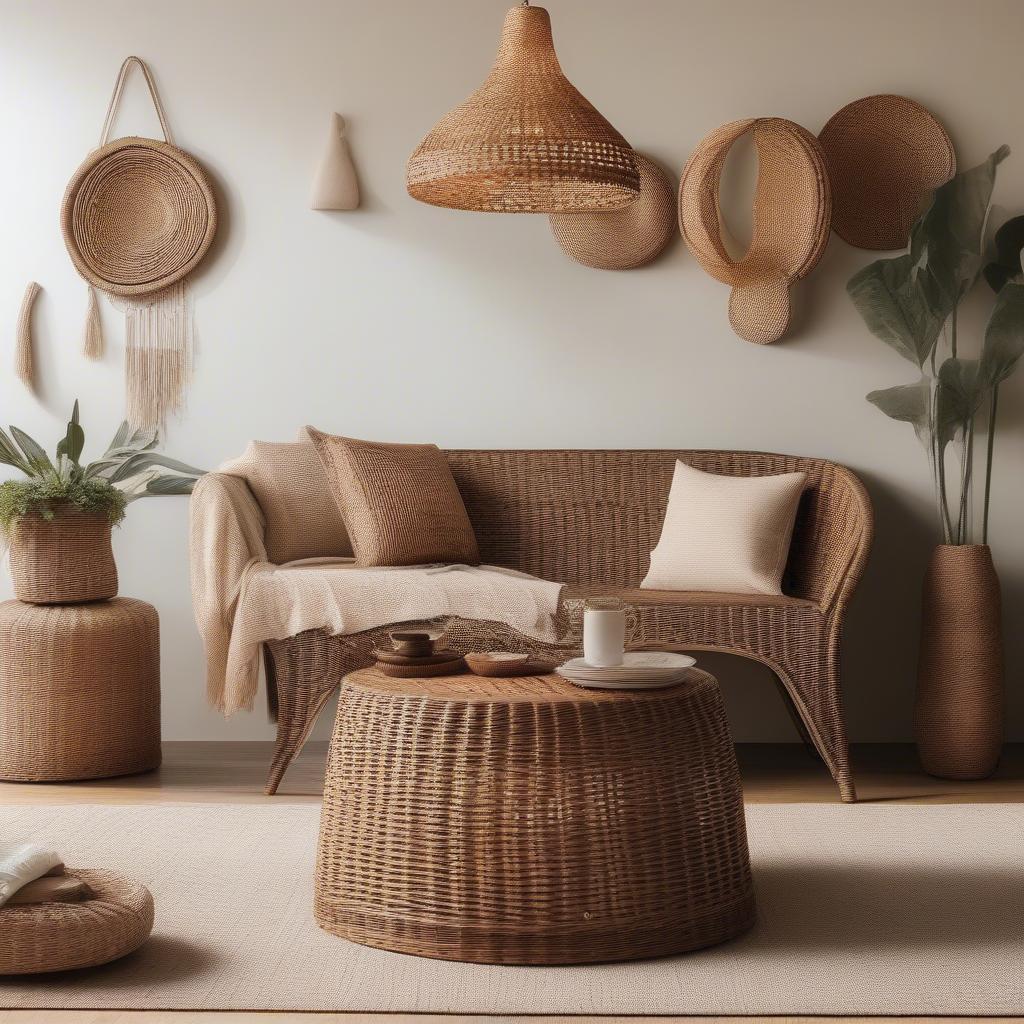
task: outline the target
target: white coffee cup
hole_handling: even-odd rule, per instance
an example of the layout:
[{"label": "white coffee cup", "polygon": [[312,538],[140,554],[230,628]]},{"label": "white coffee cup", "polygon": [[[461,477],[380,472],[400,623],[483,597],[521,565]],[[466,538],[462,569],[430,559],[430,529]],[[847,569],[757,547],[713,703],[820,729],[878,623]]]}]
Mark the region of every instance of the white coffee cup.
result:
[{"label": "white coffee cup", "polygon": [[586,664],[597,667],[615,667],[623,665],[627,612],[626,606],[616,599],[594,599],[586,602],[583,617],[583,654]]}]

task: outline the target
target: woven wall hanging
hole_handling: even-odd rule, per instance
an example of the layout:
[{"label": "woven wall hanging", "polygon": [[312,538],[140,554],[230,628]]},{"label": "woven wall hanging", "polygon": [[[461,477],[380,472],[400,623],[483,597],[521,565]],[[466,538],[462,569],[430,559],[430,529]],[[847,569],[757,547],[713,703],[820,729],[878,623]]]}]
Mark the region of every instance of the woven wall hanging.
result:
[{"label": "woven wall hanging", "polygon": [[[683,172],[679,192],[679,224],[689,250],[708,274],[733,287],[729,302],[729,321],[737,336],[757,344],[768,344],[785,336],[791,316],[790,287],[814,268],[826,247],[830,233],[831,194],[824,156],[817,139],[798,124],[781,118],[756,118],[727,123],[704,138],[691,156]],[[754,197],[752,241],[741,260],[731,258],[721,238],[720,177],[730,147],[748,131],[752,137],[758,156],[758,178]]]},{"label": "woven wall hanging", "polygon": [[499,51],[492,70],[481,87],[439,121],[410,157],[407,167],[407,190],[413,198],[433,205],[474,211],[543,213],[621,208],[639,197],[639,181],[635,153],[624,138],[563,75],[554,48],[548,11],[524,3],[507,11]]},{"label": "woven wall hanging", "polygon": [[[60,214],[66,247],[76,268],[89,285],[106,292],[126,315],[126,416],[135,427],[160,425],[183,404],[184,392],[191,375],[194,334],[190,302],[185,280],[208,252],[216,230],[217,214],[213,193],[204,170],[193,157],[174,146],[152,75],[142,59],[132,56],[122,64],[105,119],[98,148],[87,157],[67,186]],[[131,137],[107,141],[127,76],[133,63],[143,72],[165,140]],[[97,313],[91,299],[86,334],[88,351],[100,351]]]},{"label": "woven wall hanging", "polygon": [[549,218],[555,239],[566,254],[578,262],[592,268],[618,270],[639,267],[653,260],[668,244],[675,232],[676,218],[674,187],[671,180],[652,159],[637,153],[640,184],[640,197],[622,210],[551,214]]},{"label": "woven wall hanging", "polygon": [[945,128],[925,107],[903,96],[884,94],[863,98],[846,105],[829,119],[819,137],[827,162],[833,190],[833,229],[847,243],[868,250],[892,250],[906,247],[911,228],[930,201],[932,192],[951,178],[956,170],[955,150]]}]

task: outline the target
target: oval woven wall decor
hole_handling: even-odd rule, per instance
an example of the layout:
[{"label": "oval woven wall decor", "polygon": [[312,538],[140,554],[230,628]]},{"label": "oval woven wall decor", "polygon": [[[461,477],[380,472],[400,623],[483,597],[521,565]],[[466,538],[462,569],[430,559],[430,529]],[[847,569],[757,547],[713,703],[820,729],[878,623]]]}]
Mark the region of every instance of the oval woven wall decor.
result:
[{"label": "oval woven wall decor", "polygon": [[675,204],[673,184],[661,167],[647,156],[637,153],[640,185],[640,197],[623,209],[604,212],[550,214],[549,219],[555,239],[566,254],[583,265],[599,269],[620,270],[638,267],[650,262],[667,246],[675,231]]},{"label": "oval woven wall decor", "polygon": [[882,94],[859,99],[841,108],[826,124],[818,137],[825,153],[833,189],[833,229],[846,243],[868,250],[892,250],[906,247],[912,225],[926,208],[933,191],[951,178],[956,170],[955,151],[946,129],[926,108],[904,96]]},{"label": "oval woven wall decor", "polygon": [[69,255],[79,273],[94,286],[116,295],[142,295],[161,290],[185,277],[199,264],[211,245],[216,230],[217,216],[213,193],[202,167],[191,156],[165,141],[127,136],[98,148],[81,164],[66,189],[61,212],[61,225]]},{"label": "oval woven wall decor", "polygon": [[[684,169],[679,188],[679,226],[688,248],[707,274],[733,287],[729,302],[729,321],[735,333],[744,340],[763,345],[784,337],[791,319],[790,286],[813,270],[828,243],[831,219],[831,191],[823,153],[817,139],[801,126],[783,118],[755,118],[731,122],[713,131],[700,142]],[[752,241],[742,260],[732,259],[721,238],[720,178],[730,147],[748,131],[752,137],[758,156],[758,176],[754,199]]]}]

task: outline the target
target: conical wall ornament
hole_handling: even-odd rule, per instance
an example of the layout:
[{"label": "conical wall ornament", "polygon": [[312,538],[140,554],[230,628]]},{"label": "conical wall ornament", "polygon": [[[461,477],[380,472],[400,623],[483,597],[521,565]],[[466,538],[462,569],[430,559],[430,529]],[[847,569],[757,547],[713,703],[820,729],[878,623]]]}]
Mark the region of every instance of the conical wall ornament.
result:
[{"label": "conical wall ornament", "polygon": [[312,210],[355,210],[359,205],[360,199],[358,181],[345,135],[345,122],[339,114],[333,113],[325,151],[318,167],[314,183],[311,205]]},{"label": "conical wall ornament", "polygon": [[482,87],[438,123],[411,156],[407,168],[407,190],[414,199],[438,206],[476,211],[550,213],[623,208],[639,196],[639,175],[636,156],[629,144],[563,75],[553,45],[550,19],[546,9],[524,5],[508,10],[496,62]]}]

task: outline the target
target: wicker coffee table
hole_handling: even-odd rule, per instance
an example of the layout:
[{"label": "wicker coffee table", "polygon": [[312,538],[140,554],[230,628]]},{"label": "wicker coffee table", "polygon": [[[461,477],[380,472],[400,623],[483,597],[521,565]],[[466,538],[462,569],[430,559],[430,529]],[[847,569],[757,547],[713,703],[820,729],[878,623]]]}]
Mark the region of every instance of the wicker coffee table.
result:
[{"label": "wicker coffee table", "polygon": [[597,691],[581,689],[554,675],[489,680],[470,675],[399,681],[369,668],[346,676],[328,760],[316,871],[315,916],[323,929],[363,944],[427,957],[487,963],[567,963],[632,959],[686,951],[726,940],[751,926],[755,912],[739,777],[716,679],[695,669],[686,683],[657,691]]}]

